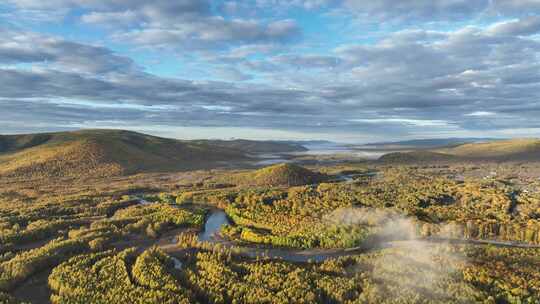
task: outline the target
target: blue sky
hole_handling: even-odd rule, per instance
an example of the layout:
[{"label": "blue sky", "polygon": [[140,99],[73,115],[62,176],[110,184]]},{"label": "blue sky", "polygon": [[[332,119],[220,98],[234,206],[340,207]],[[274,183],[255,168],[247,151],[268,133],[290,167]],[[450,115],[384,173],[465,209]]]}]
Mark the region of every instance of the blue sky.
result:
[{"label": "blue sky", "polygon": [[498,137],[535,137],[540,135],[540,56],[540,0],[417,0],[413,1],[307,0],[254,0],[250,1],[170,0],[8,0],[0,4],[0,106],[6,114],[0,121],[3,134],[94,128],[121,128],[180,138],[325,139],[348,142],[368,142],[417,138],[485,136]]}]

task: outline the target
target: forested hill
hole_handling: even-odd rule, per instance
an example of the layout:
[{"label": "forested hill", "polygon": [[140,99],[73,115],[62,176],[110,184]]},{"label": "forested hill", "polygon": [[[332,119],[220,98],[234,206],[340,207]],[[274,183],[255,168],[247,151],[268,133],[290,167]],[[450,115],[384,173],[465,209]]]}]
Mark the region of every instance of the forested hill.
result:
[{"label": "forested hill", "polygon": [[211,142],[191,141],[184,141],[162,138],[129,131],[115,130],[83,130],[83,131],[0,136],[0,176],[32,178],[41,177],[64,177],[109,176],[147,172],[157,172],[213,168],[227,162],[248,160],[247,151],[241,150],[242,146],[233,148]]},{"label": "forested hill", "polygon": [[371,143],[359,146],[361,148],[367,147],[392,150],[397,148],[406,149],[432,149],[446,147],[452,147],[460,145],[469,144],[479,143],[484,142],[494,142],[500,139],[486,138],[436,138],[434,139],[417,139],[400,141],[388,142],[381,142]]},{"label": "forested hill", "polygon": [[454,147],[439,149],[438,152],[464,158],[487,159],[512,160],[540,160],[540,139],[514,139],[512,140],[494,141],[481,143],[465,144]]},{"label": "forested hill", "polygon": [[418,162],[441,161],[540,161],[540,139],[513,139],[511,140],[501,140],[478,143],[471,143],[443,148],[427,150],[419,150],[408,152],[399,152],[386,154],[381,157],[379,161],[396,163],[401,162]]}]

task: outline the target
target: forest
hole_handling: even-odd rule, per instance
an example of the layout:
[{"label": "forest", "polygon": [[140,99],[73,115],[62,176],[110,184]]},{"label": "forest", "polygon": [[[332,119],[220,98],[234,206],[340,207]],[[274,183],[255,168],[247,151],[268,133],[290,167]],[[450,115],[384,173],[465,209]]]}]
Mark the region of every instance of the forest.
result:
[{"label": "forest", "polygon": [[[297,186],[223,183],[245,172],[218,171],[201,172],[181,181],[175,176],[163,176],[151,187],[146,186],[150,176],[144,175],[93,187],[79,184],[48,185],[48,195],[33,197],[19,184],[4,185],[7,190],[0,192],[0,303],[539,303],[540,296],[540,195],[537,182],[511,175],[486,178],[477,176],[475,167],[366,166],[360,164],[309,168],[326,177],[318,183]],[[226,219],[211,240],[199,239],[211,217],[219,211],[224,211]],[[348,175],[347,181],[337,177]]]}]

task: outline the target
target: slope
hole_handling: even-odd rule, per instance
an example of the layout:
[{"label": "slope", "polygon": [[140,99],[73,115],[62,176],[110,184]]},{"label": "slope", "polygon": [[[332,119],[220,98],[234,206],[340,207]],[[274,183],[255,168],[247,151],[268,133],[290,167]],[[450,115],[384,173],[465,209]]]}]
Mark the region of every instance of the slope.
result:
[{"label": "slope", "polygon": [[512,161],[540,161],[540,140],[536,139],[514,139],[510,140],[499,140],[481,143],[471,143],[450,147],[428,150],[419,150],[408,152],[400,152],[390,153],[382,156],[378,161],[393,163],[416,163],[427,162],[450,161],[495,161],[499,162]]},{"label": "slope", "polygon": [[460,145],[455,147],[440,149],[437,150],[437,152],[448,154],[464,158],[477,159],[519,160],[540,160],[540,140],[536,139],[514,139],[512,140],[496,141],[490,142]]},{"label": "slope", "polygon": [[94,176],[100,177],[145,172],[157,172],[211,168],[217,166],[222,162],[248,159],[242,151],[201,143],[162,138],[133,132],[116,130],[82,130],[84,131],[22,135],[0,136],[0,176],[33,178],[40,177],[71,177]]},{"label": "slope", "polygon": [[327,176],[294,164],[283,163],[285,164],[279,164],[263,168],[246,174],[242,176],[242,180],[247,184],[257,186],[296,186],[319,183],[327,179]]}]

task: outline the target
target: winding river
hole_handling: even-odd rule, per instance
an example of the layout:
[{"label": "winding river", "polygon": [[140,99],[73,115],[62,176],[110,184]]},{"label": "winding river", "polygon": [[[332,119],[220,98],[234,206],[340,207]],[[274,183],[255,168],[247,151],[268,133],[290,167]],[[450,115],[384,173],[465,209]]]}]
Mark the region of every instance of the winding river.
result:
[{"label": "winding river", "polygon": [[[387,248],[404,248],[418,245],[418,241],[427,244],[465,244],[481,246],[489,245],[500,247],[523,248],[529,248],[540,249],[540,245],[535,245],[510,241],[488,240],[457,239],[441,238],[429,238],[406,240],[401,240],[362,246],[344,249],[302,249],[282,248],[255,246],[240,246],[233,241],[227,240],[220,236],[220,231],[223,226],[231,223],[223,210],[219,209],[212,209],[206,220],[203,231],[198,234],[199,241],[219,245],[226,248],[233,248],[238,253],[251,258],[262,258],[279,259],[294,262],[322,262],[328,259],[332,258],[355,255],[365,252]],[[176,237],[172,237],[172,243],[168,241],[167,245],[160,245],[160,247],[166,247],[170,250],[176,241]],[[183,266],[178,259],[174,259],[175,264],[175,268],[179,269]],[[147,204],[149,203],[139,198],[139,204]]]},{"label": "winding river", "polygon": [[[342,256],[351,255],[355,252],[341,249],[314,249],[306,250],[282,248],[270,248],[251,246],[237,246],[234,242],[226,240],[220,237],[219,233],[222,226],[231,224],[226,214],[223,210],[216,209],[212,210],[206,221],[204,229],[199,235],[199,241],[203,241],[214,244],[219,244],[224,247],[235,248],[239,253],[248,257],[255,258],[259,257],[263,258],[278,259],[295,262],[309,262],[307,261],[321,262],[327,259]],[[359,251],[362,249],[358,248],[354,251]]]},{"label": "winding river", "polygon": [[310,249],[306,250],[285,248],[266,248],[253,246],[249,247],[235,246],[235,243],[224,239],[218,235],[222,226],[230,224],[226,214],[223,210],[216,209],[211,212],[206,221],[204,231],[199,234],[199,240],[215,244],[219,244],[225,247],[234,248],[244,255],[253,258],[262,257],[260,258],[280,259],[293,262],[306,262],[310,261],[317,262],[321,262],[331,258],[355,255],[360,253],[379,249],[400,247],[417,246],[419,241],[428,244],[459,244],[482,245],[489,245],[501,247],[526,248],[540,248],[540,245],[534,245],[508,241],[486,240],[455,239],[441,238],[432,238],[394,241],[359,247],[344,249]]}]

